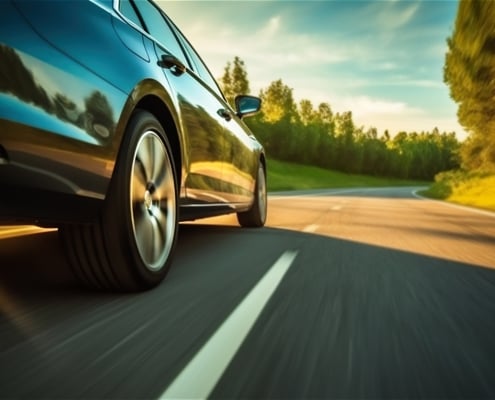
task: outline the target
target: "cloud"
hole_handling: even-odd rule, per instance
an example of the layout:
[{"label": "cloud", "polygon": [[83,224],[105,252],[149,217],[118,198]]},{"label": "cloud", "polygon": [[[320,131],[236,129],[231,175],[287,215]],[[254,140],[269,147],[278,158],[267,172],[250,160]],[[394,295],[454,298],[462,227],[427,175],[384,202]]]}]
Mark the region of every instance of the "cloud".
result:
[{"label": "cloud", "polygon": [[399,85],[410,86],[426,88],[444,88],[445,86],[444,82],[439,81],[424,79],[406,79],[406,80],[399,82],[396,83]]},{"label": "cloud", "polygon": [[[220,76],[227,61],[231,60],[236,56],[240,56],[246,63],[250,77],[258,73],[270,77],[270,81],[283,77],[289,69],[296,70],[301,74],[313,66],[323,67],[327,65],[342,63],[354,57],[361,50],[349,46],[328,36],[316,35],[293,29],[294,23],[289,18],[277,12],[254,19],[247,35],[245,27],[233,20],[215,20],[206,24],[202,18],[193,19],[189,17],[187,26],[180,22],[184,15],[178,14],[172,17],[177,20],[178,24],[204,59],[216,78]],[[212,26],[215,26],[214,41],[212,37]]]},{"label": "cloud", "polygon": [[456,119],[444,114],[440,114],[427,109],[419,108],[402,101],[396,101],[366,96],[362,96],[350,97],[352,96],[341,99],[335,99],[336,101],[331,104],[334,112],[352,111],[353,119],[357,126],[363,126],[364,128],[375,127],[381,134],[387,129],[392,136],[401,131],[412,132],[430,132],[436,127],[442,132],[456,132],[458,139],[463,140],[467,137],[467,133],[459,124]]},{"label": "cloud", "polygon": [[367,116],[400,115],[404,113],[418,115],[423,113],[422,110],[409,106],[407,103],[399,101],[393,101],[368,97],[369,96],[358,96],[356,97],[349,97],[342,100],[339,105],[345,109],[352,110],[353,114],[357,117]]},{"label": "cloud", "polygon": [[280,27],[281,21],[281,17],[277,15],[272,17],[268,20],[268,22],[265,27],[261,30],[261,35],[264,36],[272,36],[278,32]]},{"label": "cloud", "polygon": [[385,71],[390,71],[394,70],[398,68],[398,66],[396,63],[388,61],[386,61],[384,62],[378,63],[375,68],[378,70]]},{"label": "cloud", "polygon": [[[310,3],[304,9],[298,1],[294,7],[272,9],[269,5],[277,2],[262,2],[258,8],[247,2],[235,2],[239,9],[233,16],[231,2],[223,3],[212,12],[211,8],[202,8],[200,13],[181,12],[181,8],[163,7],[174,12],[172,16],[201,54],[208,56],[207,63],[215,74],[222,73],[224,64],[235,56],[239,56],[249,65],[263,65],[273,71],[282,70],[287,66],[304,68],[311,64],[323,66],[351,62],[357,65],[376,65],[378,69],[386,71],[397,69],[397,61],[390,61],[390,42],[396,36],[383,33],[383,28],[396,28],[410,21],[415,14],[419,4],[407,2],[408,7],[404,7],[404,2],[391,3],[380,1],[367,6],[356,5],[354,15],[348,14],[350,10],[342,11],[342,4],[338,2]],[[332,12],[332,20],[316,23],[321,29],[316,31],[299,26],[301,14],[301,10],[317,11],[316,16]],[[349,18],[348,27],[332,28],[336,21],[342,23],[341,19]],[[400,57],[397,50],[394,57]],[[311,5],[322,7],[313,9]],[[212,40],[212,31],[216,39]]]},{"label": "cloud", "polygon": [[377,27],[378,25],[381,29],[396,30],[408,24],[414,17],[418,11],[420,6],[420,2],[403,2],[396,1],[392,2],[388,2],[385,7],[381,1],[380,7],[370,9],[374,16],[374,20]]}]

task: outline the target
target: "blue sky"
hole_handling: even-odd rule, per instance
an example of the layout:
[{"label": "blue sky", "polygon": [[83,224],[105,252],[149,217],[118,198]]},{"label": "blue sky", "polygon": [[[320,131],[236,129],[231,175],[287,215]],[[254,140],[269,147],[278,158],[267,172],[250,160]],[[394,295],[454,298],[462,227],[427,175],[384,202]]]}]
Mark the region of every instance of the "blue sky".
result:
[{"label": "blue sky", "polygon": [[308,99],[315,105],[327,101],[335,112],[352,111],[355,123],[359,126],[378,128],[380,134],[387,128],[392,135],[400,131],[430,131],[436,126],[442,131],[455,131],[461,139],[466,135],[457,122],[456,114],[457,106],[450,98],[448,88],[443,82],[443,67],[446,48],[446,38],[452,34],[458,2],[453,0],[421,1],[406,0],[384,1],[204,1],[162,1],[158,2],[189,39],[201,55],[216,78],[220,77],[227,62],[238,56],[245,61],[252,91],[255,95],[273,81],[279,79],[292,88],[295,100]]}]

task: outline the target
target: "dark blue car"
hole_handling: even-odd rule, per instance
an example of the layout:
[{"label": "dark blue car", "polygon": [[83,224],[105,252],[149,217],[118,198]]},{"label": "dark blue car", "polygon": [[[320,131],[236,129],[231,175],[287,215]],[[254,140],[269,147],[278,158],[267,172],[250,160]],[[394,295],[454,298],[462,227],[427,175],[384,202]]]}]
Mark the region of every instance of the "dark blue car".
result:
[{"label": "dark blue car", "polygon": [[236,212],[241,226],[262,227],[266,218],[266,164],[262,147],[241,119],[259,111],[260,99],[250,96],[237,96],[235,107],[229,106],[213,77],[187,39],[157,5],[147,0],[0,1],[0,223],[31,224],[58,228],[69,262],[75,273],[85,284],[103,289],[132,291],[150,288],[162,281],[170,266],[180,221]]}]

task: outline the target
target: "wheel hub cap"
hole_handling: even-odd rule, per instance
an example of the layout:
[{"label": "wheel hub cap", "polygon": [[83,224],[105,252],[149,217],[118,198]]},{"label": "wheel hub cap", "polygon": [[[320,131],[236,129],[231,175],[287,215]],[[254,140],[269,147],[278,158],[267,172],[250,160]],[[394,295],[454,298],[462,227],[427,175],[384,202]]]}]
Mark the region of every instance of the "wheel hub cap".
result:
[{"label": "wheel hub cap", "polygon": [[144,196],[144,204],[147,210],[150,211],[151,211],[152,205],[153,205],[153,201],[151,193],[147,190],[146,189]]}]

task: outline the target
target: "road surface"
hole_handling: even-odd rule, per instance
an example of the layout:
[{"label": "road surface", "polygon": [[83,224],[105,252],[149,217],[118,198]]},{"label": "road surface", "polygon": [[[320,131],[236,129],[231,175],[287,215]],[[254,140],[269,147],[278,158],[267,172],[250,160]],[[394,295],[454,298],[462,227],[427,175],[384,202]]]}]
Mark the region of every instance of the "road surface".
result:
[{"label": "road surface", "polygon": [[107,398],[111,399],[206,398],[238,399],[419,398],[495,398],[495,215],[414,197],[412,188],[332,190],[270,196],[268,224],[264,229],[240,229],[232,215],[181,225],[179,243],[172,268],[166,280],[157,289],[141,294],[109,294],[80,289],[71,275],[61,253],[56,231],[0,229],[0,398]]}]

